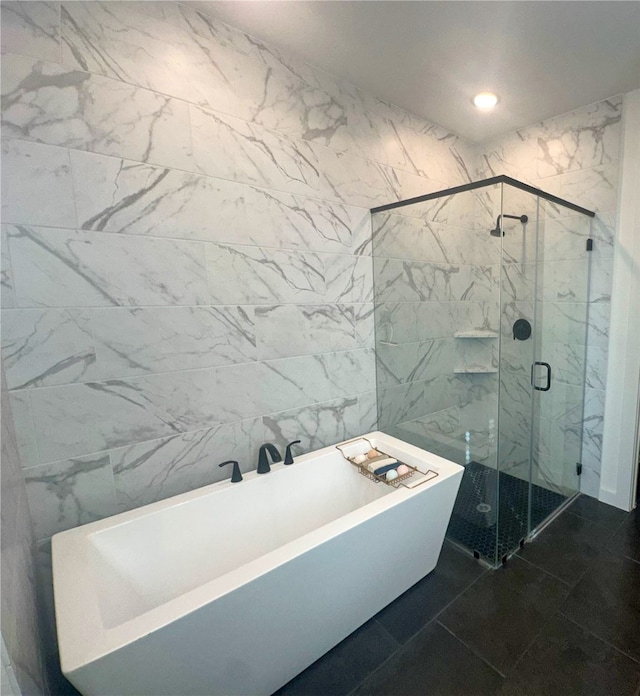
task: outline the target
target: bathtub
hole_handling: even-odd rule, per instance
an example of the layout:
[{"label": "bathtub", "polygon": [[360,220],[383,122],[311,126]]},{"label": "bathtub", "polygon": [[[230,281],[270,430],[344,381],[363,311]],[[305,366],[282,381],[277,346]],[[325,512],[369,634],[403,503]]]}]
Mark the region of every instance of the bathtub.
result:
[{"label": "bathtub", "polygon": [[432,570],[436,565],[463,471],[460,466],[378,431],[367,436],[375,446],[426,473],[411,476],[410,487],[394,487],[366,479],[333,445],[297,458],[293,466],[274,465],[270,474],[248,473],[240,483],[222,482],[55,535],[52,542],[55,607],[62,671],[82,694],[172,696],[270,694],[299,673]]}]

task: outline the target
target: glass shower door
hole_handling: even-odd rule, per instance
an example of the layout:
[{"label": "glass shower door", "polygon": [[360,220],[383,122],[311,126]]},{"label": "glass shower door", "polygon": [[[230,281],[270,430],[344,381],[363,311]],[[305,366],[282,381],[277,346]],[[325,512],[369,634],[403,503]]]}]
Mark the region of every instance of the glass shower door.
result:
[{"label": "glass shower door", "polygon": [[589,269],[587,245],[591,222],[585,216],[504,183],[501,208],[502,256],[500,283],[501,308],[498,451],[499,493],[498,547],[501,559],[518,549],[518,545],[579,490],[579,465],[582,453],[582,428],[584,407]]},{"label": "glass shower door", "polygon": [[533,436],[531,481],[532,487],[529,528],[534,531],[559,504],[579,491],[586,375],[586,354],[589,282],[590,219],[561,205],[539,199],[537,247],[535,320],[537,330],[534,346],[535,358],[532,370],[532,432]]}]

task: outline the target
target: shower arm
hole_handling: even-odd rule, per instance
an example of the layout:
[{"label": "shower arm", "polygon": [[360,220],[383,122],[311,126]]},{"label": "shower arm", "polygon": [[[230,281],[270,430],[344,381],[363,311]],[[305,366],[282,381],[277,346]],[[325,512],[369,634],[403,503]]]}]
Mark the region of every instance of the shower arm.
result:
[{"label": "shower arm", "polygon": [[506,214],[500,214],[497,218],[495,230],[491,230],[491,234],[494,236],[503,236],[504,234],[501,225],[501,220],[504,218],[519,220],[522,224],[526,224],[528,221],[528,215],[519,215],[521,216]]}]

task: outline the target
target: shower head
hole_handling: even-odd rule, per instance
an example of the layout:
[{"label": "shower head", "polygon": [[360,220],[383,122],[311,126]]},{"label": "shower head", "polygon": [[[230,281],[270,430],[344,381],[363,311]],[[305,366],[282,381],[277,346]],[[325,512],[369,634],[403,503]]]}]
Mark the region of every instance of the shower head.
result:
[{"label": "shower head", "polygon": [[499,237],[504,236],[504,231],[501,225],[501,219],[504,218],[514,219],[518,220],[523,224],[528,223],[528,216],[526,215],[517,216],[506,214],[502,214],[497,217],[496,228],[489,231],[491,236]]},{"label": "shower head", "polygon": [[490,230],[490,235],[492,236],[499,237],[504,236],[504,231],[501,229],[500,224],[500,216],[498,216],[497,222],[495,228]]}]

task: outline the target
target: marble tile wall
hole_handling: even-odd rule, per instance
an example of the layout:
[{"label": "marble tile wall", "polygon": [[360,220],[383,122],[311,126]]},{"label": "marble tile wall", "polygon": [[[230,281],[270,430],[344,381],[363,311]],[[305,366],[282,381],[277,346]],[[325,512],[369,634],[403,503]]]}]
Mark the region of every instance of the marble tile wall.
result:
[{"label": "marble tile wall", "polygon": [[[373,429],[376,424],[373,294],[370,207],[470,181],[475,170],[475,149],[462,139],[177,2],[3,2],[2,7],[2,260],[3,356],[35,534],[46,566],[49,537],[59,531],[210,483],[225,475],[216,464],[237,457],[245,471],[255,468],[259,444],[300,438],[306,451]],[[434,258],[429,283],[441,282],[448,301],[464,294],[484,322],[486,286],[492,282],[491,264],[451,275],[456,259]]]},{"label": "marble tile wall", "polygon": [[[586,343],[586,384],[581,492],[598,497],[603,424],[613,256],[618,194],[618,179],[621,151],[621,121],[623,97],[617,96],[526,128],[482,146],[479,159],[478,177],[507,174],[595,211],[597,215],[591,223],[591,236],[594,240],[594,249],[590,254],[590,280],[576,276],[585,272],[584,246],[575,239],[585,235],[584,226],[576,223],[576,217],[558,215],[559,211],[548,210],[545,233],[543,266],[545,274],[555,275],[549,285],[559,291],[561,296],[543,298],[551,303],[544,315],[554,337],[549,348],[556,351],[562,342],[568,347],[573,343],[573,358],[568,354],[562,359],[580,368],[580,347]],[[570,293],[569,280],[580,285],[580,296],[575,298],[561,290],[563,282]],[[585,315],[584,302],[588,304],[588,323],[584,340],[585,327],[575,320]],[[542,424],[548,431],[551,425],[549,421]],[[555,435],[556,443],[562,439]]]},{"label": "marble tile wall", "polygon": [[3,678],[6,672],[7,682],[1,691],[5,694],[5,687],[11,687],[11,693],[37,696],[49,693],[44,671],[43,655],[39,622],[34,556],[34,536],[18,451],[17,441],[5,378],[2,369],[2,407],[1,506],[1,571],[0,575],[2,651]]},{"label": "marble tile wall", "polygon": [[[489,223],[482,225],[483,215],[494,221],[500,204],[500,196],[489,205],[478,192],[468,192],[452,197],[413,205],[373,215],[374,276],[376,289],[376,360],[378,391],[378,424],[386,431],[460,463],[473,460],[495,466],[495,428],[497,421],[497,375],[481,371],[489,369],[497,373],[499,316],[500,242],[489,236]],[[494,332],[494,338],[471,338],[457,334],[473,332]],[[462,368],[476,371],[461,375]]]}]

